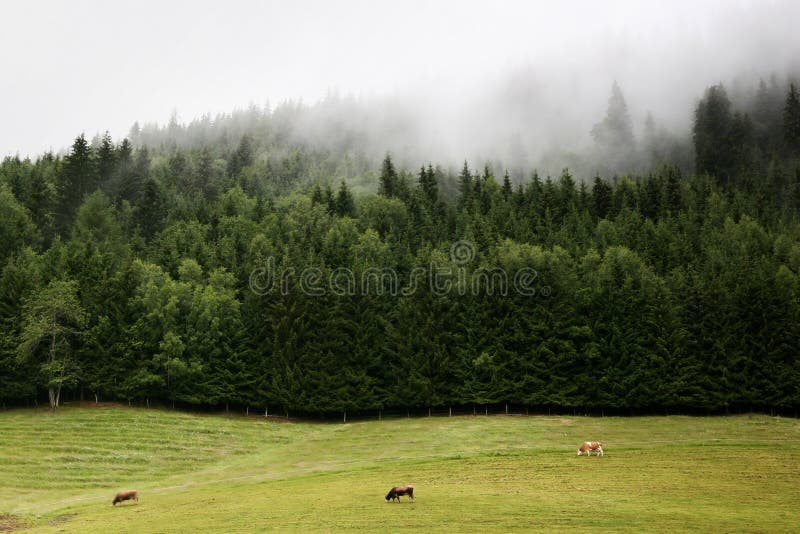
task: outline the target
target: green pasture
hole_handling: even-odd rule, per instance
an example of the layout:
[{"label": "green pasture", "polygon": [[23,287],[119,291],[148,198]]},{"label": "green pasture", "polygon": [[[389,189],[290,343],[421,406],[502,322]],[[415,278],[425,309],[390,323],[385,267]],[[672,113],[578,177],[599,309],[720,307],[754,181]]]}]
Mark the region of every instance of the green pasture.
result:
[{"label": "green pasture", "polygon": [[[38,410],[0,411],[0,529],[25,529],[34,532],[349,532],[459,532],[602,531],[795,532],[800,524],[800,421],[759,415],[720,417],[517,417],[513,416],[439,417],[331,424],[282,422],[255,417],[204,415],[126,407],[65,407],[54,413]],[[414,484],[417,502],[385,503],[384,494],[396,484]],[[606,450],[605,457],[576,457],[576,449],[583,440],[603,440]],[[110,506],[113,494],[120,489],[139,489],[140,502]]]}]

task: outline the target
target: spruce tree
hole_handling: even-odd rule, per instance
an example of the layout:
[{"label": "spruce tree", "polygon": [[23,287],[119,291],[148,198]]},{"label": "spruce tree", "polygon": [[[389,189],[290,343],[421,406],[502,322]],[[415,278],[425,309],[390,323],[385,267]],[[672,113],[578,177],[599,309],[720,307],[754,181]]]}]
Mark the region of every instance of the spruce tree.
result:
[{"label": "spruce tree", "polygon": [[509,175],[507,169],[504,174],[502,190],[502,194],[505,201],[509,200],[513,191],[513,189]]},{"label": "spruce tree", "polygon": [[733,118],[731,110],[731,103],[723,86],[719,84],[708,88],[703,98],[696,107],[693,134],[696,158],[696,168],[699,173],[707,173],[715,177],[719,183],[726,184],[730,180],[733,169],[731,158],[731,129]]},{"label": "spruce tree", "polygon": [[593,207],[594,215],[599,219],[605,219],[609,214],[612,203],[612,188],[603,179],[596,175],[592,189]]},{"label": "spruce tree", "polygon": [[345,181],[346,180],[341,180],[340,187],[336,197],[335,206],[336,214],[341,217],[347,216],[348,217],[355,217],[355,204],[353,196],[349,190]]},{"label": "spruce tree", "polygon": [[391,156],[388,152],[383,160],[379,182],[379,194],[389,198],[397,195],[397,174],[392,161]]},{"label": "spruce tree", "polygon": [[798,96],[798,91],[794,83],[791,83],[786,99],[783,115],[783,120],[784,140],[786,145],[790,152],[796,155],[800,153],[800,96]]},{"label": "spruce tree", "polygon": [[92,150],[82,133],[74,142],[69,155],[65,158],[58,182],[59,204],[57,225],[59,232],[65,235],[68,233],[68,227],[72,223],[76,211],[82,202],[84,197],[96,188],[96,166]]},{"label": "spruce tree", "polygon": [[466,159],[459,177],[459,198],[458,203],[460,208],[466,208],[470,206],[472,198],[472,177]]},{"label": "spruce tree", "polygon": [[106,131],[102,137],[100,146],[97,151],[97,178],[100,186],[105,188],[106,184],[112,179],[117,163],[117,150],[108,131]]}]

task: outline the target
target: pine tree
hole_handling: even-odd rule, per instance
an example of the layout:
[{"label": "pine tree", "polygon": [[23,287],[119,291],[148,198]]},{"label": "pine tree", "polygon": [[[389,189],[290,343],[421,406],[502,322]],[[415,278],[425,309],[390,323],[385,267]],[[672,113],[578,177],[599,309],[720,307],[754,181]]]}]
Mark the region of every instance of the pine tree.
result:
[{"label": "pine tree", "polygon": [[212,201],[216,198],[217,192],[217,185],[214,179],[213,159],[210,151],[208,147],[203,147],[197,156],[197,161],[195,171],[196,180],[193,187],[204,199]]},{"label": "pine tree", "polygon": [[428,168],[422,167],[419,176],[419,184],[427,203],[432,207],[438,203],[439,199],[438,185],[433,167],[429,164]]},{"label": "pine tree", "polygon": [[84,197],[96,188],[96,167],[93,153],[83,134],[74,140],[69,156],[65,158],[58,182],[59,204],[57,225],[60,233],[66,234],[69,226],[72,222],[76,211],[82,202]]},{"label": "pine tree", "polygon": [[327,208],[328,213],[332,214],[336,213],[336,199],[334,195],[330,184],[329,183],[325,185],[324,196],[324,202]]},{"label": "pine tree", "polygon": [[784,140],[787,148],[796,155],[800,153],[800,98],[798,95],[798,91],[794,83],[791,83],[786,99],[783,115],[783,120]]},{"label": "pine tree", "polygon": [[731,139],[730,135],[732,120],[731,103],[722,84],[708,88],[703,99],[699,102],[695,112],[693,135],[696,157],[696,165],[698,173],[707,173],[715,177],[721,183],[727,183],[731,178],[733,167],[731,160]]},{"label": "pine tree", "polygon": [[676,216],[682,211],[684,206],[683,196],[680,180],[680,170],[675,167],[669,167],[667,171],[667,178],[665,186],[665,197],[666,207],[672,217]]},{"label": "pine tree", "polygon": [[605,118],[591,129],[591,134],[599,151],[598,156],[611,172],[623,172],[630,163],[635,149],[635,140],[633,132],[632,121],[628,111],[626,102],[619,86],[615,80],[612,86],[611,96],[609,97],[608,106]]},{"label": "pine tree", "polygon": [[162,227],[164,214],[163,209],[163,202],[161,192],[157,183],[152,179],[147,179],[144,184],[144,187],[140,202],[137,207],[137,220],[143,236],[149,239],[153,237]]},{"label": "pine tree", "polygon": [[503,180],[502,193],[504,200],[508,201],[511,196],[513,189],[509,175],[507,170],[505,171]]},{"label": "pine tree", "polygon": [[317,205],[323,203],[323,195],[322,190],[319,183],[317,181],[312,189],[311,198],[312,205]]},{"label": "pine tree", "polygon": [[391,154],[387,153],[383,161],[379,180],[379,194],[388,197],[393,197],[397,195],[397,181],[398,177],[391,158]]},{"label": "pine tree", "polygon": [[341,184],[336,197],[335,206],[336,214],[341,217],[347,216],[348,217],[355,217],[355,202],[352,194],[349,190],[345,181],[346,180],[341,180]]},{"label": "pine tree", "polygon": [[102,137],[100,146],[97,151],[97,176],[99,185],[105,188],[108,183],[113,177],[117,163],[117,150],[108,131],[106,131]]},{"label": "pine tree", "polygon": [[[130,204],[135,204],[140,201],[144,185],[149,177],[150,158],[147,148],[144,147],[137,150],[135,156],[131,164],[125,163],[120,166],[120,176],[118,189],[116,197],[119,202],[127,200]],[[118,156],[121,162],[127,161],[123,153]],[[121,146],[125,146],[126,139]]]},{"label": "pine tree", "polygon": [[779,147],[781,139],[781,111],[783,96],[775,80],[769,85],[761,78],[750,112],[753,122],[753,133],[754,139],[763,152],[768,154]]},{"label": "pine tree", "polygon": [[237,148],[231,156],[228,162],[228,175],[233,178],[238,178],[239,175],[242,169],[252,164],[253,162],[253,155],[252,142],[249,135],[243,135]]},{"label": "pine tree", "polygon": [[612,188],[603,179],[596,175],[592,189],[593,207],[594,215],[599,219],[603,219],[608,216],[612,205]]},{"label": "pine tree", "polygon": [[609,98],[606,116],[603,120],[592,128],[592,135],[595,140],[600,146],[610,148],[616,150],[633,146],[634,140],[632,123],[623,94],[616,80],[612,85],[611,95]]},{"label": "pine tree", "polygon": [[471,205],[472,197],[472,177],[466,159],[459,177],[459,197],[458,204],[461,209],[467,208]]}]

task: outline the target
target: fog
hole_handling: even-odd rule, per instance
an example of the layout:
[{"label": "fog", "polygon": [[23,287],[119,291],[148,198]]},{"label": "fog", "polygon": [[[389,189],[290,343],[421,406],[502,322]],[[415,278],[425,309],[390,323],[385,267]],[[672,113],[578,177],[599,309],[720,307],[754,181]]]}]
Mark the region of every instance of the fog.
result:
[{"label": "fog", "polygon": [[108,129],[116,140],[126,135],[132,123],[166,122],[174,112],[181,121],[269,102],[272,108],[289,99],[300,100],[315,109],[296,128],[297,137],[330,143],[330,124],[360,125],[368,152],[392,151],[406,164],[497,160],[513,166],[559,166],[571,163],[570,154],[591,147],[590,129],[604,116],[612,84],[616,81],[623,91],[636,135],[640,134],[648,112],[659,126],[679,136],[687,135],[694,105],[706,86],[719,82],[746,91],[760,78],[783,77],[800,70],[800,2],[791,1],[624,2],[574,2],[558,7],[552,2],[332,2],[307,0],[294,2],[139,2],[122,6],[96,2],[20,2],[0,4],[0,63],[4,69],[0,84],[0,155],[35,155],[46,150],[63,150],[81,131],[90,136]]}]

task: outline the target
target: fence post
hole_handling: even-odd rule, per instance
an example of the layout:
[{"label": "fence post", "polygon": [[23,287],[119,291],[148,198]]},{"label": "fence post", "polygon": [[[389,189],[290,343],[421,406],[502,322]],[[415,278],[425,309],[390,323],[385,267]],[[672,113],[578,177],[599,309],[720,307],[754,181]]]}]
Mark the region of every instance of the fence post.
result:
[{"label": "fence post", "polygon": [[505,407],[505,412],[507,416],[509,412],[508,409],[508,405],[506,402]]},{"label": "fence post", "polygon": [[343,422],[346,423],[346,409],[344,412],[343,418]]},{"label": "fence post", "polygon": [[452,408],[450,405],[449,410],[449,417],[452,417]]}]

